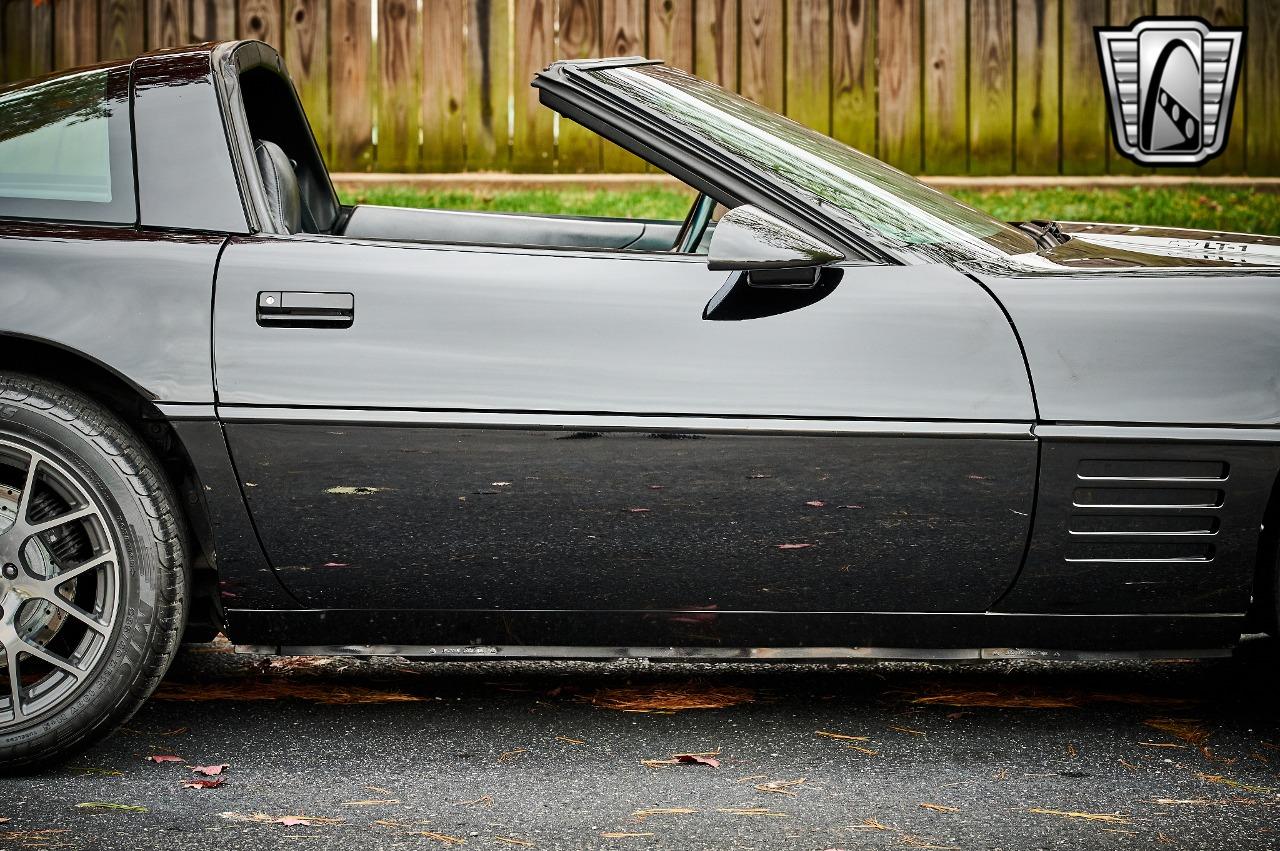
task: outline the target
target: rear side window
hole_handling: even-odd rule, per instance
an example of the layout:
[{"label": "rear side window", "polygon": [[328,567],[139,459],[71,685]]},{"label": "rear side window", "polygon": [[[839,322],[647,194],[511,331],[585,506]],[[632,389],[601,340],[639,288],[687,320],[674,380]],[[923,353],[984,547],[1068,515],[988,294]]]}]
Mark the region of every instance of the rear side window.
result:
[{"label": "rear side window", "polygon": [[136,221],[130,136],[129,136],[128,69],[90,70],[0,92],[0,216],[110,223],[132,223]]}]

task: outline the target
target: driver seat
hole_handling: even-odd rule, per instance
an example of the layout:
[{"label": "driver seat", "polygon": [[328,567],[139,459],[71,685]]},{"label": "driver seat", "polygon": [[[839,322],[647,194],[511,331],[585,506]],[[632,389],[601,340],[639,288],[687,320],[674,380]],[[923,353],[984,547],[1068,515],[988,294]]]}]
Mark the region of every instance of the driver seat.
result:
[{"label": "driver seat", "polygon": [[254,146],[255,156],[261,177],[266,203],[271,220],[264,229],[277,233],[296,234],[302,229],[302,199],[297,175],[292,162],[281,147],[272,141],[255,140]]}]

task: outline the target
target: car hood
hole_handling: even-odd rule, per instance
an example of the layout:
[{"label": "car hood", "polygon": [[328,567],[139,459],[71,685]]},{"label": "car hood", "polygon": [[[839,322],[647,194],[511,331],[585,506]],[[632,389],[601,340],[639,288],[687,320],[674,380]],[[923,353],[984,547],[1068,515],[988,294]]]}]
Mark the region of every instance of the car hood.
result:
[{"label": "car hood", "polygon": [[1018,258],[1023,264],[1042,268],[1099,269],[1215,268],[1220,269],[1263,266],[1280,268],[1280,238],[1260,235],[1164,227],[1075,222],[1063,222],[1058,224],[1069,240],[1054,248]]}]

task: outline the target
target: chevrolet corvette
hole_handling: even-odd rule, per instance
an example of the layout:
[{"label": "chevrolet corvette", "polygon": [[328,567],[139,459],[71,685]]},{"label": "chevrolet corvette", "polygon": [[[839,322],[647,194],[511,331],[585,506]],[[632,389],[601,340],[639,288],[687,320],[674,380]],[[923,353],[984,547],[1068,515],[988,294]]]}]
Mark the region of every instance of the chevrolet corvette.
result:
[{"label": "chevrolet corvette", "polygon": [[120,726],[155,689],[180,643],[225,633],[241,652],[461,658],[652,658],[706,660],[1144,658],[1229,655],[1244,633],[1276,630],[1280,446],[1280,238],[1092,222],[998,221],[872,158],[700,79],[641,57],[556,62],[533,79],[543,105],[640,157],[692,189],[683,222],[463,212],[341,204],[280,56],[264,43],[242,41],[166,50],[0,88],[0,766],[15,771],[65,757]]}]

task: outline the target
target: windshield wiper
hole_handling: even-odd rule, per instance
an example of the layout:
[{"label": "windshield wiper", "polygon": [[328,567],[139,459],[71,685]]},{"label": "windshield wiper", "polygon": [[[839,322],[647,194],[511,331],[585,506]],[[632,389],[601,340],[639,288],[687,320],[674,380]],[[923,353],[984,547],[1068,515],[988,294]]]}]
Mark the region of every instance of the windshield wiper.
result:
[{"label": "windshield wiper", "polygon": [[1070,237],[1064,234],[1057,222],[1050,220],[1029,220],[1022,222],[1016,222],[1015,226],[1027,233],[1034,239],[1038,247],[1046,250],[1054,248],[1068,241]]}]

